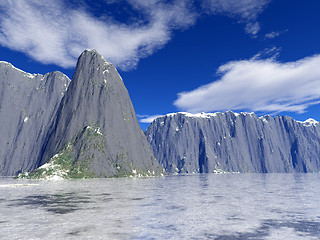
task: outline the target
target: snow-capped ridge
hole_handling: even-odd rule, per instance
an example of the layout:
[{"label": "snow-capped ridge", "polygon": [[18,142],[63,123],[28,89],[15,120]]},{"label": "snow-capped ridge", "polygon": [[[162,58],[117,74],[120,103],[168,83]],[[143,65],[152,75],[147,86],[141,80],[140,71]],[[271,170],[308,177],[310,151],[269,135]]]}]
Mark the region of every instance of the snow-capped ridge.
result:
[{"label": "snow-capped ridge", "polygon": [[249,113],[245,112],[236,113],[232,111],[228,111],[224,113],[220,112],[208,113],[203,112],[199,113],[192,113],[184,112],[170,113],[163,116],[166,117],[173,117],[177,115],[183,115],[187,117],[196,118],[208,118],[215,117],[219,115],[228,114],[232,114],[236,116],[236,117],[242,115],[255,115],[255,113],[253,112]]},{"label": "snow-capped ridge", "polygon": [[303,125],[308,127],[309,126],[314,126],[318,124],[319,124],[319,122],[312,118],[310,118],[304,121],[296,121],[298,122],[302,124],[303,124]]},{"label": "snow-capped ridge", "polygon": [[216,113],[207,113],[201,112],[203,113],[198,113],[194,114],[186,112],[179,112],[175,113],[170,113],[163,116],[168,117],[173,117],[177,115],[183,115],[187,117],[200,118],[210,118],[211,116],[215,116],[218,114]]},{"label": "snow-capped ridge", "polygon": [[[320,134],[318,122],[311,118],[301,123],[288,116],[258,116],[253,113],[234,113],[229,111],[225,113],[205,114],[207,113],[194,114],[182,113],[170,114],[151,123],[145,133],[157,159],[168,173],[224,173],[228,172],[255,173],[269,173],[319,172],[320,166],[320,152]],[[213,115],[218,116],[208,118]]]},{"label": "snow-capped ridge", "polygon": [[[236,113],[232,111],[229,111],[225,112],[221,112],[207,113],[203,112],[199,113],[193,113],[183,112],[169,113],[158,117],[153,120],[154,121],[158,120],[156,119],[161,119],[161,124],[165,118],[173,118],[177,116],[181,115],[188,118],[201,119],[209,119],[213,117],[231,115],[235,116],[237,118],[240,116],[250,116],[257,120],[258,121],[262,121],[266,124],[270,123],[273,119],[277,118],[276,116],[266,115],[260,116],[258,117],[254,112],[248,113],[249,112],[244,112]],[[310,118],[304,121],[299,121],[292,119],[296,122],[308,127],[312,126],[316,126],[320,123],[314,119]]]},{"label": "snow-capped ridge", "polygon": [[68,79],[69,83],[71,81],[68,76],[67,76],[63,73],[59,71],[57,71],[49,72],[44,75],[40,73],[29,73],[23,70],[16,67],[10,63],[5,61],[0,61],[0,66],[3,65],[4,65],[13,69],[18,72],[24,76],[30,78],[28,79],[33,79],[37,77],[39,77],[40,81],[41,81],[47,76],[51,74],[56,74],[56,73],[60,74],[64,77]]},{"label": "snow-capped ridge", "polygon": [[[181,115],[192,118],[208,118],[215,117],[219,115],[232,114],[237,117],[240,116],[255,116],[257,115],[253,112],[247,113],[249,112],[243,112],[237,113],[232,111],[228,111],[226,112],[221,112],[207,113],[203,112],[199,113],[194,113],[182,112],[170,113],[159,117],[157,118],[168,117],[173,117],[179,115]],[[302,124],[306,126],[313,126],[319,124],[319,122],[314,119],[310,118],[304,121],[295,121]],[[264,115],[257,118],[265,122],[268,122],[270,119],[275,118],[270,115]]]},{"label": "snow-capped ridge", "polygon": [[34,78],[38,75],[39,75],[43,76],[41,74],[37,74],[33,73],[33,74],[26,72],[16,67],[10,63],[5,61],[0,61],[0,65],[1,64],[5,65],[21,73],[25,76],[29,77],[30,78]]}]

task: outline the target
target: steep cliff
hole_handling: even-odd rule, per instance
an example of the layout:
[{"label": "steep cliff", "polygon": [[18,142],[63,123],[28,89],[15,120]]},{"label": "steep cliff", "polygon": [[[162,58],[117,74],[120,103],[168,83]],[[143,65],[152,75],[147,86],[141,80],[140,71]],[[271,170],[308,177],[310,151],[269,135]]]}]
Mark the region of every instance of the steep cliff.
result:
[{"label": "steep cliff", "polygon": [[16,68],[9,63],[5,62],[0,62],[0,136],[0,175],[7,175],[12,176],[21,171],[28,171],[37,167],[37,158],[40,154],[41,148],[49,128],[49,124],[58,109],[61,100],[70,82],[70,78],[59,72],[48,73],[44,75],[38,74],[30,74]]},{"label": "steep cliff", "polygon": [[146,135],[156,157],[164,168],[169,172],[187,173],[200,172],[257,172],[261,173],[274,172],[320,172],[320,125],[315,121],[298,122],[291,118],[278,116],[274,117],[267,116],[259,117],[252,113],[245,113],[237,114],[229,111],[225,113],[201,114],[175,113],[160,117],[153,121],[146,131]]},{"label": "steep cliff", "polygon": [[149,175],[159,174],[162,170],[155,158],[139,125],[128,93],[120,76],[114,66],[106,61],[95,51],[85,50],[79,58],[73,78],[52,122],[39,158],[39,166],[51,161],[56,164],[62,162],[69,168],[64,170],[68,177],[76,177],[80,176],[95,177],[125,176],[135,174]]},{"label": "steep cliff", "polygon": [[104,177],[137,175],[147,176],[160,174],[163,170],[155,158],[144,134],[139,125],[128,93],[120,76],[114,66],[106,61],[95,51],[85,50],[79,58],[72,81],[66,76],[59,72],[55,72],[44,75],[26,73],[5,62],[0,62],[0,123],[1,127],[0,154],[0,176],[12,176],[22,173],[19,177],[42,178],[71,178]]}]

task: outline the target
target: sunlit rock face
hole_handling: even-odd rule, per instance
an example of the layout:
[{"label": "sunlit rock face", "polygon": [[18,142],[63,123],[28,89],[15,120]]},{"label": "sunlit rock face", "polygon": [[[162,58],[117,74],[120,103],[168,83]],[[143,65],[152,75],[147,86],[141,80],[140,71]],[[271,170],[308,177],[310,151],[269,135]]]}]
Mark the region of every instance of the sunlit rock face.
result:
[{"label": "sunlit rock face", "polygon": [[146,135],[156,157],[167,172],[187,173],[202,172],[215,173],[230,172],[252,172],[257,173],[280,172],[320,172],[320,124],[312,119],[300,123],[289,117],[272,117],[268,116],[258,117],[253,113],[234,113],[230,111],[225,113],[200,114],[178,113],[165,115],[154,120],[146,131]]},{"label": "sunlit rock face", "polygon": [[[20,94],[12,104],[15,110],[11,114],[5,102],[0,102],[5,107],[1,108],[1,119],[14,134],[9,133],[1,140],[3,155],[7,156],[2,164],[2,175],[15,175],[20,172],[26,172],[41,167],[35,171],[21,176],[39,178],[75,178],[98,177],[109,177],[139,175],[147,176],[160,174],[163,170],[157,162],[139,125],[129,95],[119,74],[113,65],[105,61],[97,51],[86,50],[81,55],[78,60],[74,75],[71,81],[61,73],[54,73],[43,76],[33,75],[21,72],[11,73],[5,79],[1,79],[8,89],[12,88],[10,84],[12,82],[18,86],[25,85],[23,94],[29,97],[25,99]],[[10,96],[4,98],[8,103],[10,98],[20,92],[14,89]],[[4,109],[12,120],[18,119],[13,125],[5,117]],[[6,70],[0,69],[0,74],[6,75]],[[40,95],[36,95],[36,91],[45,91]],[[35,120],[38,115],[43,116],[41,120]],[[8,137],[11,148],[6,147]],[[31,109],[24,114],[24,108]],[[13,146],[21,146],[18,151]],[[35,84],[37,79],[39,85]]]},{"label": "sunlit rock face", "polygon": [[37,167],[37,156],[40,154],[43,143],[48,131],[50,122],[56,113],[60,103],[68,87],[70,80],[67,76],[59,72],[54,72],[43,75],[39,74],[30,74],[16,68],[9,63],[5,62],[0,62],[0,151],[0,175],[7,175],[12,176],[21,171],[28,171]]},{"label": "sunlit rock face", "polygon": [[90,176],[99,177],[124,176],[136,173],[148,175],[159,174],[161,169],[153,154],[143,133],[139,125],[128,93],[120,76],[114,66],[103,59],[101,55],[95,51],[88,50],[83,52],[79,58],[73,78],[67,91],[60,105],[47,136],[48,136],[40,160],[40,165],[44,164],[49,161],[51,157],[65,151],[69,145],[72,149],[70,153],[75,164],[85,168],[90,172]]}]

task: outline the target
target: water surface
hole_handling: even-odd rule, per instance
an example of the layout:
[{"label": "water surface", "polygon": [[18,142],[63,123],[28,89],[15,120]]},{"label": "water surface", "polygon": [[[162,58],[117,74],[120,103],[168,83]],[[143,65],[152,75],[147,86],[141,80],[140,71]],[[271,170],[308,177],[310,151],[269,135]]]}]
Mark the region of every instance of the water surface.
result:
[{"label": "water surface", "polygon": [[115,179],[66,180],[56,181],[18,180],[7,178],[0,178],[0,239],[160,239],[320,239],[320,174],[209,174],[169,176],[156,178],[134,179],[129,178]]}]

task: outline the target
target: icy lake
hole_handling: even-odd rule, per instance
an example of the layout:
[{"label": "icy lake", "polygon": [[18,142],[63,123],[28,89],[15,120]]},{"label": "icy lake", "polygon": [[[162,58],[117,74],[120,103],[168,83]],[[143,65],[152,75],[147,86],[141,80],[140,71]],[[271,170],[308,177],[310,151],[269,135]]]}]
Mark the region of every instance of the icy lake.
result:
[{"label": "icy lake", "polygon": [[46,181],[24,180],[17,180],[10,178],[0,178],[0,239],[320,239],[320,173],[312,174],[215,174],[181,175],[140,179],[136,178]]}]

